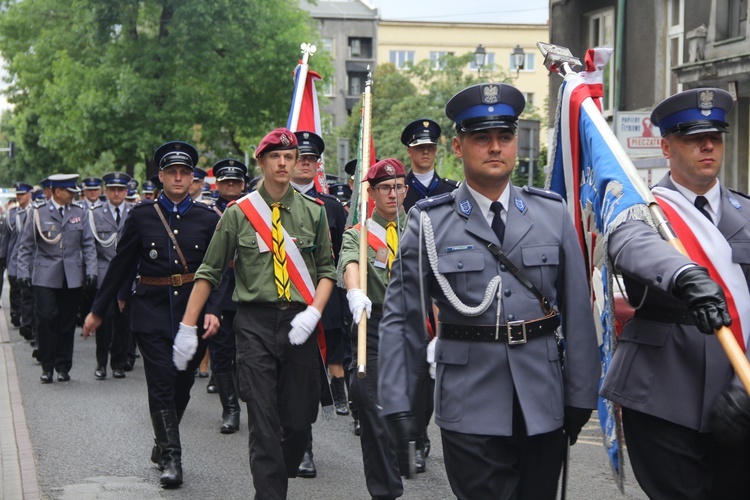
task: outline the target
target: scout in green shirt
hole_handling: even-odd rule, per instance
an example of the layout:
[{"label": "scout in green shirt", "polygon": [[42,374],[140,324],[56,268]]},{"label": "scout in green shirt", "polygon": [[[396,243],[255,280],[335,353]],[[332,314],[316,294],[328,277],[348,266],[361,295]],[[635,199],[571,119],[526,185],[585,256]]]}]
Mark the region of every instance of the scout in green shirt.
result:
[{"label": "scout in green shirt", "polygon": [[[339,265],[347,291],[347,299],[356,324],[361,320],[363,311],[367,311],[367,345],[366,350],[367,374],[365,378],[352,377],[350,389],[352,398],[359,411],[362,430],[361,435],[361,444],[367,488],[372,498],[395,498],[403,495],[403,486],[395,449],[385,422],[377,410],[378,350],[378,331],[386,288],[390,280],[390,271],[398,251],[398,240],[406,218],[402,204],[408,188],[405,183],[405,168],[400,161],[391,158],[380,161],[371,167],[365,179],[369,183],[368,194],[375,206],[371,219],[367,220],[368,236],[368,253],[367,296],[360,287],[359,266],[360,230],[355,226],[344,233]],[[357,358],[357,342],[352,342],[353,360]]]},{"label": "scout in green shirt", "polygon": [[[188,342],[178,342],[180,335],[189,340],[195,339],[195,324],[211,289],[220,283],[222,271],[234,259],[236,286],[233,298],[239,305],[233,325],[237,343],[236,366],[239,397],[248,405],[250,440],[250,467],[257,498],[286,498],[289,477],[295,477],[309,438],[312,423],[319,401],[320,356],[315,334],[322,312],[334,286],[335,274],[326,217],[323,207],[311,198],[296,192],[290,185],[291,172],[298,158],[297,139],[291,131],[281,128],[267,134],[256,150],[256,158],[264,176],[261,187],[226,209],[196,276],[196,281],[175,344],[175,359],[191,356]],[[215,332],[207,330],[206,337]]]}]

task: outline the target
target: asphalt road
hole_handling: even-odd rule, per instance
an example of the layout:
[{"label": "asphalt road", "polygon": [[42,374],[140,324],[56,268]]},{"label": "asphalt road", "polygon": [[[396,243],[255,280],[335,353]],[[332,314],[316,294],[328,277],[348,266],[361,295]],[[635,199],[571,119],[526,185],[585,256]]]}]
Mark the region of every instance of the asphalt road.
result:
[{"label": "asphalt road", "polygon": [[[40,366],[32,359],[30,347],[13,327],[10,332],[29,431],[36,457],[40,490],[47,499],[102,500],[167,498],[214,499],[248,499],[254,495],[248,462],[248,437],[246,414],[243,407],[240,433],[222,436],[219,431],[221,409],[218,395],[206,394],[206,379],[196,379],[191,401],[181,425],[185,484],[177,490],[162,490],[158,484],[159,472],[149,459],[152,441],[145,380],[141,360],[125,379],[97,381],[93,375],[95,366],[94,339],[83,340],[77,332],[71,382],[44,385],[39,382]],[[290,479],[289,499],[369,499],[365,485],[359,439],[352,434],[352,417],[324,417],[322,413],[314,427],[314,451],[318,474],[316,479]],[[625,494],[619,492],[612,478],[602,445],[597,421],[592,419],[571,451],[571,464],[568,499],[596,499],[647,498],[637,485],[627,462]],[[431,499],[453,498],[444,470],[438,429],[432,424],[430,431],[433,445],[427,472],[405,482],[405,499]],[[4,296],[3,311],[8,312],[7,300]]]}]

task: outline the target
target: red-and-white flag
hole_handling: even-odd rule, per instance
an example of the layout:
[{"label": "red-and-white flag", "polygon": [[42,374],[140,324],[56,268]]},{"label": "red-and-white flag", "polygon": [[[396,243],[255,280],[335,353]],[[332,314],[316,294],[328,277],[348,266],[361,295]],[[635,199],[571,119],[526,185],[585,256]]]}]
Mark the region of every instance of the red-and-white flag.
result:
[{"label": "red-and-white flag", "polygon": [[[303,130],[313,132],[322,137],[322,130],[315,82],[322,79],[319,74],[308,69],[301,60],[294,72],[295,86],[287,126],[292,132]],[[328,193],[323,157],[322,155],[317,168],[317,173],[314,179],[316,190],[320,192]],[[299,111],[295,117],[295,110]]]}]

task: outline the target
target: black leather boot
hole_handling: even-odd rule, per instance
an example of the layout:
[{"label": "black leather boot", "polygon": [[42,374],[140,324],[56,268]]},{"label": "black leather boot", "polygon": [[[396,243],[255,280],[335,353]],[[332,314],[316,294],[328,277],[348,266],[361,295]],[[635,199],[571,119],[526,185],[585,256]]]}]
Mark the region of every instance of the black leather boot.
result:
[{"label": "black leather boot", "polygon": [[335,411],[337,415],[349,415],[349,409],[347,405],[347,398],[344,377],[331,377],[331,389],[334,401]]},{"label": "black leather boot", "polygon": [[208,383],[206,387],[207,393],[212,394],[218,393],[218,389],[215,380],[215,374],[212,372]]},{"label": "black leather boot", "polygon": [[240,407],[237,393],[234,381],[234,374],[231,372],[213,374],[220,397],[223,409],[222,417],[224,420],[219,431],[224,434],[230,434],[239,430],[240,414]]},{"label": "black leather boot", "polygon": [[316,478],[317,471],[313,460],[312,445],[312,439],[309,440],[308,446],[304,454],[301,462],[298,469],[297,477],[308,478]]},{"label": "black leather boot", "polygon": [[179,432],[179,422],[176,410],[162,410],[151,414],[152,422],[157,446],[160,451],[160,462],[163,467],[163,471],[160,478],[161,485],[166,488],[179,487],[183,482],[183,476],[181,464],[181,446]]},{"label": "black leather boot", "polygon": [[[157,465],[158,470],[162,471],[164,470],[164,466],[161,459],[161,450],[156,438],[155,436],[154,443],[151,453],[151,462]],[[177,418],[178,426],[181,421],[184,414],[184,410],[180,410],[182,411],[177,411]]]}]

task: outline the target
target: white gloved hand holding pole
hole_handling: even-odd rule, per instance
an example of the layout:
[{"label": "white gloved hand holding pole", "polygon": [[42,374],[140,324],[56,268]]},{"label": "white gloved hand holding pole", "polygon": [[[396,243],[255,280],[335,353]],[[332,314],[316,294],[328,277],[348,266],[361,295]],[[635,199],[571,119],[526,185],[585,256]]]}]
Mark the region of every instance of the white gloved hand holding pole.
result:
[{"label": "white gloved hand holding pole", "polygon": [[436,345],[437,337],[434,337],[430,342],[427,347],[426,352],[426,361],[430,364],[429,371],[430,377],[435,380],[436,374],[435,349]]},{"label": "white gloved hand holding pole", "polygon": [[362,289],[353,288],[347,292],[346,296],[348,301],[350,310],[352,312],[354,323],[359,324],[362,316],[362,312],[366,310],[367,318],[369,319],[371,315],[372,303]]},{"label": "white gloved hand holding pole", "polygon": [[195,354],[198,346],[197,326],[190,326],[180,323],[178,331],[173,344],[173,362],[175,366],[179,371],[183,371],[187,369],[188,364]]},{"label": "white gloved hand holding pole", "polygon": [[291,322],[292,329],[290,331],[288,335],[289,340],[292,345],[301,345],[308,339],[316,327],[321,318],[321,314],[314,306],[308,306],[305,310],[297,314]]}]

